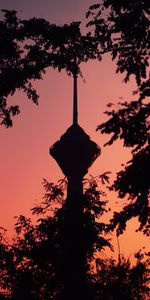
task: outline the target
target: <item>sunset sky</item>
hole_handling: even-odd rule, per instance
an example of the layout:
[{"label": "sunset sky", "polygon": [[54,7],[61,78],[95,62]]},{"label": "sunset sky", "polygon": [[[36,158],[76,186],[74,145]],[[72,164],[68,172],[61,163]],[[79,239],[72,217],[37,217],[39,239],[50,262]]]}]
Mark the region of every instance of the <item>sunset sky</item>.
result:
[{"label": "sunset sky", "polygon": [[[9,129],[1,128],[1,170],[0,174],[1,194],[0,225],[11,230],[15,221],[13,217],[20,214],[30,215],[30,210],[42,196],[42,179],[45,178],[51,182],[64,177],[57,164],[49,154],[49,148],[66,130],[72,124],[72,106],[73,84],[72,78],[68,76],[64,71],[60,73],[49,68],[43,80],[34,82],[40,97],[38,106],[34,105],[22,92],[18,92],[14,96],[9,98],[9,103],[19,104],[21,109],[21,114],[14,118],[14,122],[13,127]],[[121,170],[121,164],[129,160],[131,156],[129,150],[122,147],[122,143],[117,142],[113,147],[103,147],[104,143],[108,140],[108,136],[102,136],[100,132],[96,132],[96,126],[106,119],[104,113],[106,106],[109,102],[118,102],[122,98],[129,101],[133,99],[132,92],[136,87],[134,79],[127,84],[123,84],[123,76],[119,75],[115,73],[115,62],[112,63],[109,55],[106,55],[101,63],[94,61],[89,62],[81,66],[84,79],[78,78],[79,119],[79,123],[90,136],[102,149],[102,153],[89,171],[90,174],[97,175],[109,170],[112,171],[112,179],[117,171]],[[60,25],[74,21],[83,21],[83,28],[85,24],[85,14],[89,6],[95,3],[95,1],[85,0],[80,1],[78,0],[41,0],[0,0],[0,9],[12,9],[17,10],[20,18],[42,17],[53,23]],[[129,255],[144,245],[148,246],[148,241],[141,233],[135,234],[136,222],[130,221],[125,235],[120,238],[121,251]],[[113,195],[113,199],[109,199],[112,210],[116,208],[117,195]],[[117,205],[121,208],[122,199]]]}]

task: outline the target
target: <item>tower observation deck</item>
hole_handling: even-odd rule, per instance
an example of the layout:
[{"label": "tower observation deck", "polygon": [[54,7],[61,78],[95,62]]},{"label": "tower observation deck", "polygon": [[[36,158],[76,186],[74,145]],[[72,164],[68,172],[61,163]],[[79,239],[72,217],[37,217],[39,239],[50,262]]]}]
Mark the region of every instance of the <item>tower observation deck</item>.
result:
[{"label": "tower observation deck", "polygon": [[50,154],[57,162],[62,171],[67,178],[78,176],[82,179],[88,171],[88,169],[93,163],[100,154],[100,149],[98,145],[90,139],[90,138],[85,132],[78,124],[78,113],[77,90],[77,75],[75,72],[74,76],[74,82],[73,105],[73,123],[61,137],[60,140],[55,143],[50,149]]}]

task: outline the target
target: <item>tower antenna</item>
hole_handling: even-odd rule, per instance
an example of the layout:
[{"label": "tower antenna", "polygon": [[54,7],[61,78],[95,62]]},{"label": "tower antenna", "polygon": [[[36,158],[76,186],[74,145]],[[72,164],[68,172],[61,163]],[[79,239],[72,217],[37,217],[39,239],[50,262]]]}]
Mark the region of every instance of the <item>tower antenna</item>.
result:
[{"label": "tower antenna", "polygon": [[73,125],[77,125],[78,123],[78,105],[77,90],[77,82],[78,72],[77,61],[76,56],[74,60],[73,76],[74,81],[73,94]]}]

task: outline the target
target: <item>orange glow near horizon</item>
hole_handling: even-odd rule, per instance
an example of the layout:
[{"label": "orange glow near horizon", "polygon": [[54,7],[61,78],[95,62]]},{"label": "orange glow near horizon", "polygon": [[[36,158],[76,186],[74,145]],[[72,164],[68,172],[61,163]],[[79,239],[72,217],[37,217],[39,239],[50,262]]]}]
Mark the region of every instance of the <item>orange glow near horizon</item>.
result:
[{"label": "orange glow near horizon", "polygon": [[[19,104],[21,109],[21,114],[14,118],[14,123],[13,127],[9,129],[1,128],[1,171],[0,175],[1,185],[1,197],[0,226],[7,228],[11,231],[15,221],[13,217],[20,214],[31,215],[30,210],[41,197],[43,192],[41,183],[43,178],[54,182],[64,177],[56,163],[49,154],[49,148],[66,130],[71,125],[72,121],[73,80],[63,71],[59,73],[53,70],[48,70],[43,80],[34,82],[40,97],[38,106],[34,105],[22,92],[18,92],[14,96],[9,98],[9,103]],[[115,173],[121,169],[121,164],[126,162],[131,158],[130,151],[124,148],[121,142],[117,142],[111,147],[103,147],[104,143],[108,140],[109,136],[104,136],[95,130],[98,125],[103,122],[106,118],[103,112],[107,109],[106,106],[109,102],[119,102],[121,97],[129,101],[133,99],[132,92],[136,87],[134,80],[126,84],[122,83],[123,77],[115,73],[115,63],[112,63],[109,55],[106,55],[101,63],[94,61],[89,62],[81,66],[83,77],[78,79],[79,119],[79,123],[90,136],[102,149],[102,153],[89,171],[90,174],[97,175],[107,171],[112,171],[112,178],[115,178]],[[34,16],[41,17],[60,23],[71,21],[71,16],[73,21],[81,19],[83,13],[85,13],[89,5],[95,3],[95,1],[82,1],[82,8],[78,0],[75,5],[74,1],[69,1],[73,4],[69,6],[61,17],[61,11],[45,0],[45,6],[40,6],[41,1],[30,1],[31,5],[31,9],[21,1],[15,0],[16,8],[11,5],[8,8],[21,10],[21,3],[23,12],[26,18]],[[140,233],[135,233],[135,229],[137,225],[137,220],[132,220],[129,224],[126,233],[120,239],[121,251],[129,256],[131,254],[143,246],[148,247],[148,243],[147,238]],[[115,199],[110,200],[110,205],[114,208],[114,203],[117,199],[117,194]],[[5,1],[2,0],[1,8],[6,8]],[[70,2],[63,0],[65,5]],[[60,3],[56,1],[57,6]]]}]

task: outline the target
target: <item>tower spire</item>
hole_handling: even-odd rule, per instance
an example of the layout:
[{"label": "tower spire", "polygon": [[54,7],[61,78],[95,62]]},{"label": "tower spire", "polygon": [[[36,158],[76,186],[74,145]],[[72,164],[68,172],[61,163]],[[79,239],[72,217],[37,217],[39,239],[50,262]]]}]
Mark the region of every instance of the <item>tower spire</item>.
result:
[{"label": "tower spire", "polygon": [[77,73],[74,73],[73,75],[74,81],[74,85],[73,100],[73,122],[74,126],[76,124],[78,124],[78,106],[77,91]]},{"label": "tower spire", "polygon": [[78,72],[77,68],[76,57],[74,63],[73,77],[74,81],[73,94],[73,125],[77,125],[78,123],[78,106],[77,91],[77,74]]}]

